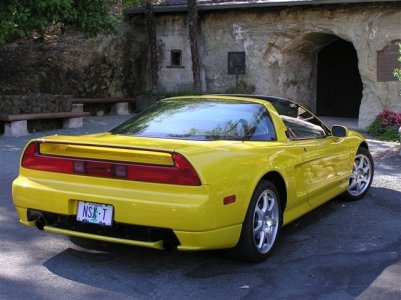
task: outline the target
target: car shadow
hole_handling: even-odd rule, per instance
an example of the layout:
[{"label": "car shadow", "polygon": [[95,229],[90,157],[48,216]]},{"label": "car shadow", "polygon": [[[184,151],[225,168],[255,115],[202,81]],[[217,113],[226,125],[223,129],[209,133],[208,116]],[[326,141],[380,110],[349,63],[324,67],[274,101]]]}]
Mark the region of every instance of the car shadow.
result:
[{"label": "car shadow", "polygon": [[71,238],[71,247],[46,261],[43,265],[54,274],[73,281],[119,293],[125,296],[139,298],[168,298],[191,297],[196,299],[213,298],[235,299],[261,297],[271,294],[275,298],[290,298],[315,299],[320,297],[353,298],[364,293],[385,269],[401,261],[401,239],[396,228],[383,228],[399,221],[396,215],[388,215],[388,224],[383,224],[383,218],[370,218],[367,222],[366,215],[384,213],[394,210],[395,202],[377,199],[375,195],[384,193],[392,197],[400,197],[400,192],[377,188],[373,188],[364,200],[355,202],[343,202],[337,198],[325,204],[282,229],[281,238],[275,250],[268,260],[257,264],[244,262],[230,258],[222,251],[184,252],[173,251],[169,252],[75,238]]}]

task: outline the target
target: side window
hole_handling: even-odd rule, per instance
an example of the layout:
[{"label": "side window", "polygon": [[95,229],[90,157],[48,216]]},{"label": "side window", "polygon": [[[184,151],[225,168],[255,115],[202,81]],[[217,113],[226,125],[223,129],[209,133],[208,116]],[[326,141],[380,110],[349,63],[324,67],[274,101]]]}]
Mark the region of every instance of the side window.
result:
[{"label": "side window", "polygon": [[281,116],[284,123],[287,128],[287,134],[289,138],[296,139],[306,139],[321,138],[326,136],[326,134],[322,127],[319,126],[306,121],[299,118],[295,118],[286,116]]},{"label": "side window", "polygon": [[287,136],[292,139],[310,139],[323,138],[327,136],[328,134],[323,125],[317,118],[308,111],[302,107],[294,103],[289,102],[280,104],[279,110],[278,111],[287,129]]}]

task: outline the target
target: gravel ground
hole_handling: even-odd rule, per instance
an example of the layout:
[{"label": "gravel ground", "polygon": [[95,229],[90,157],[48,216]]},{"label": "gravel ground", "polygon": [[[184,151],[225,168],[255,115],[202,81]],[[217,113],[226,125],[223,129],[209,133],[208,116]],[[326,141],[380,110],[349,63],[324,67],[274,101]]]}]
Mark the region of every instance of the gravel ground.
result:
[{"label": "gravel ground", "polygon": [[375,140],[368,138],[368,142],[375,164],[375,175],[373,186],[391,189],[397,191],[401,191],[401,156],[399,155],[400,149],[400,144],[392,142],[386,142]]}]

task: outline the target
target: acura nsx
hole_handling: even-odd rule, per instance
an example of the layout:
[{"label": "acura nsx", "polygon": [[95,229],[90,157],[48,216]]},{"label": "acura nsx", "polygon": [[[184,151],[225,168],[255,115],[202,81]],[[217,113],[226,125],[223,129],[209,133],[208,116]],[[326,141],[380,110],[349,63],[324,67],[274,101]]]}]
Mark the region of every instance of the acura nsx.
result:
[{"label": "acura nsx", "polygon": [[50,232],[79,237],[159,249],[174,248],[182,250],[229,249],[247,261],[262,261],[270,255],[279,237],[281,227],[337,196],[350,200],[360,199],[367,193],[372,182],[374,166],[367,143],[361,135],[342,126],[328,127],[304,107],[296,103],[282,98],[250,95],[205,95],[166,98],[108,132],[81,136],[50,136],[31,140],[22,153],[19,174],[13,183],[13,201],[22,224]]}]

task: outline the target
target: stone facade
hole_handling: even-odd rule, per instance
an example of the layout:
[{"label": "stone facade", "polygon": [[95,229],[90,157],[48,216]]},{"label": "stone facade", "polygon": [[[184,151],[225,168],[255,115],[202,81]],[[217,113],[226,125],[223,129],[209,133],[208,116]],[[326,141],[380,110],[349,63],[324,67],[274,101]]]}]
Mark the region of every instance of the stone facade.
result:
[{"label": "stone facade", "polygon": [[[193,85],[192,80],[192,67],[190,45],[188,37],[187,20],[185,17],[179,16],[172,16],[158,18],[157,31],[156,35],[157,37],[160,57],[159,76],[159,80],[158,84],[161,91],[178,92],[191,90]],[[180,51],[177,55],[181,56],[179,62],[174,63],[172,56],[174,51]]]},{"label": "stone facade", "polygon": [[[401,3],[370,4],[304,6],[239,10],[213,11],[202,12],[200,16],[202,75],[206,92],[223,92],[235,86],[236,77],[227,73],[227,51],[243,51],[246,56],[246,75],[240,75],[241,80],[256,87],[255,93],[280,96],[294,99],[316,112],[317,102],[317,69],[319,52],[328,45],[339,39],[352,43],[357,55],[357,66],[362,84],[361,99],[354,99],[360,103],[358,119],[360,128],[366,128],[384,108],[401,112],[400,82],[395,81],[377,82],[377,53],[393,42],[401,39]],[[186,14],[170,14],[157,15],[157,37],[162,57],[159,74],[161,88],[168,91],[189,90],[192,85],[191,65]],[[169,68],[171,58],[169,52],[173,49],[182,49],[182,66],[178,68]],[[341,60],[341,52],[336,59]]]}]

